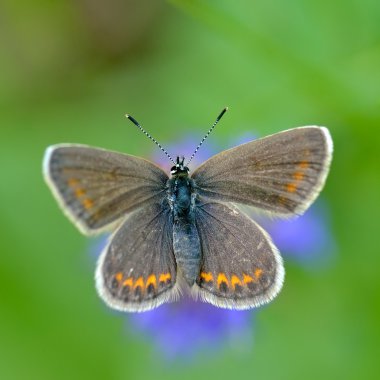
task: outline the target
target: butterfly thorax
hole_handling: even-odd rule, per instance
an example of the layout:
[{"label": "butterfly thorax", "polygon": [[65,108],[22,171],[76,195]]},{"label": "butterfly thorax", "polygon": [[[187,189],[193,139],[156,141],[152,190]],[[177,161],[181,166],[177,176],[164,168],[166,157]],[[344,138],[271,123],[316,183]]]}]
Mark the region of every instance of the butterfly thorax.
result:
[{"label": "butterfly thorax", "polygon": [[174,252],[179,271],[182,275],[189,286],[193,285],[199,273],[201,254],[199,238],[195,222],[195,212],[196,192],[193,179],[189,178],[187,172],[175,173],[172,178],[168,180],[168,200],[170,205],[173,218],[173,244]]},{"label": "butterfly thorax", "polygon": [[173,212],[174,221],[179,220],[188,223],[192,216],[192,202],[195,203],[195,196],[193,180],[189,179],[189,168],[184,165],[184,157],[181,161],[177,156],[176,165],[171,168],[172,178],[168,182],[169,191],[168,192],[169,203]]}]

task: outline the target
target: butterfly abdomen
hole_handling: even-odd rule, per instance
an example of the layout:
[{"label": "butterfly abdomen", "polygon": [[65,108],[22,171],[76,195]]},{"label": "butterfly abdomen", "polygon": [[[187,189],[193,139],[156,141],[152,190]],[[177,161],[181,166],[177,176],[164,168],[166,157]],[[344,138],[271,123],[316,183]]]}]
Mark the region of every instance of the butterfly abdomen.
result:
[{"label": "butterfly abdomen", "polygon": [[194,202],[195,202],[194,190],[192,184],[192,180],[186,177],[182,178],[174,178],[169,181],[169,192],[168,194],[173,214],[173,245],[176,261],[181,274],[189,286],[192,286],[199,274],[199,270],[201,257],[201,251],[199,237],[195,222]]}]

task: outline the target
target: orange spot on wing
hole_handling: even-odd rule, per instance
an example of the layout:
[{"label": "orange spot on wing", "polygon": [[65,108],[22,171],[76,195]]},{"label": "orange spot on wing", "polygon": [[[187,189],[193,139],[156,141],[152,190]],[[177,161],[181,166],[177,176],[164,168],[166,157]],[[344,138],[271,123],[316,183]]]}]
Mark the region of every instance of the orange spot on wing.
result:
[{"label": "orange spot on wing", "polygon": [[133,286],[134,289],[138,287],[139,285],[143,290],[144,285],[144,281],[142,277],[139,277],[136,281]]},{"label": "orange spot on wing", "polygon": [[243,274],[243,280],[244,284],[247,284],[254,281],[252,277],[246,274]]},{"label": "orange spot on wing", "polygon": [[240,285],[241,286],[242,284],[240,279],[236,275],[232,275],[231,280],[231,284],[235,289],[236,285]]},{"label": "orange spot on wing", "polygon": [[292,183],[288,183],[286,186],[286,191],[290,193],[294,193],[295,192],[297,188],[296,184]]},{"label": "orange spot on wing", "polygon": [[206,282],[210,282],[213,281],[213,276],[211,272],[205,273],[207,272],[201,272],[200,276],[202,276],[200,277],[206,281]]},{"label": "orange spot on wing", "polygon": [[254,275],[257,280],[260,278],[263,272],[263,270],[258,268],[254,271]]},{"label": "orange spot on wing", "polygon": [[89,209],[93,207],[94,203],[91,199],[87,198],[88,199],[84,199],[82,203],[85,209]]},{"label": "orange spot on wing", "polygon": [[226,283],[227,287],[228,285],[228,280],[225,274],[223,273],[219,273],[218,275],[217,282],[218,286],[220,286],[222,282]]},{"label": "orange spot on wing", "polygon": [[307,161],[301,161],[298,165],[299,168],[303,169],[307,169],[309,166],[309,162]]},{"label": "orange spot on wing", "polygon": [[123,286],[128,286],[132,287],[133,285],[133,279],[130,277],[128,278],[123,282]]},{"label": "orange spot on wing", "polygon": [[154,287],[155,288],[157,287],[157,283],[156,276],[153,274],[151,274],[147,279],[146,284],[146,289],[151,283]]},{"label": "orange spot on wing", "polygon": [[70,187],[74,187],[79,184],[79,180],[78,180],[74,178],[69,178],[67,182]]},{"label": "orange spot on wing", "polygon": [[115,278],[120,284],[121,280],[122,282],[123,276],[122,272],[118,272],[117,274],[116,272]]},{"label": "orange spot on wing", "polygon": [[159,278],[159,282],[166,282],[171,279],[171,274],[169,273],[165,273],[161,274]]},{"label": "orange spot on wing", "polygon": [[301,172],[296,172],[293,174],[293,178],[297,181],[301,181],[304,177],[304,174]]},{"label": "orange spot on wing", "polygon": [[84,195],[86,194],[84,193],[86,193],[84,189],[80,188],[79,188],[75,190],[75,196],[78,198]]}]

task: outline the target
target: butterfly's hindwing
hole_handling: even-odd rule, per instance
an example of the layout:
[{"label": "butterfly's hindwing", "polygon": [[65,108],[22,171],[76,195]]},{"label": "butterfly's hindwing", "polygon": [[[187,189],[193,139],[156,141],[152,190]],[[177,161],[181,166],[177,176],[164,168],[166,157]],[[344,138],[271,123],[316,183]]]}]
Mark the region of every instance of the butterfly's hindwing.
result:
[{"label": "butterfly's hindwing", "polygon": [[196,222],[201,243],[202,253],[202,258],[199,276],[196,282],[195,292],[199,294],[202,299],[216,306],[235,309],[248,309],[268,302],[276,296],[282,287],[284,271],[281,257],[266,232],[248,217],[232,205],[204,200],[197,208],[196,215]]},{"label": "butterfly's hindwing", "polygon": [[125,221],[111,238],[109,244],[105,249],[99,259],[96,276],[97,288],[100,295],[108,305],[116,309],[126,311],[142,311],[151,309],[176,297],[178,291],[175,259],[173,249],[173,223],[169,207],[165,201],[161,203],[152,203],[137,210]]},{"label": "butterfly's hindwing", "polygon": [[162,170],[153,164],[141,158],[82,145],[66,144],[60,144],[47,149],[44,161],[44,172],[45,178],[53,193],[67,215],[83,233],[88,234],[100,232],[114,222],[120,220],[129,212],[149,202],[159,202],[165,195],[165,188],[168,177]]},{"label": "butterfly's hindwing", "polygon": [[325,181],[332,156],[332,141],[328,130],[323,127],[301,127],[279,133],[238,146],[220,153],[212,157],[194,171],[192,177],[198,186],[200,195],[222,201],[233,202],[254,206],[267,211],[282,215],[302,214],[314,200],[320,191]]}]

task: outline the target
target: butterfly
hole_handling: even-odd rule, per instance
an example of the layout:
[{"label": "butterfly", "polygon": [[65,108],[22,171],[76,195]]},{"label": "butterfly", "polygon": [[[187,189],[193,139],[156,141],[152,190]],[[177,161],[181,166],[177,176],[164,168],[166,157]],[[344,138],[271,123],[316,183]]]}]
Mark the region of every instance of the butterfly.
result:
[{"label": "butterfly", "polygon": [[183,157],[173,160],[166,150],[131,116],[126,115],[137,127],[156,143],[174,164],[169,175],[155,164],[142,158],[80,144],[60,144],[47,147],[42,170],[47,183],[64,212],[84,235],[93,235],[108,230],[114,231],[97,263],[96,276],[96,288],[101,298],[112,308],[124,311],[137,312],[148,310],[176,299],[184,289],[204,301],[219,307],[234,309],[249,309],[270,302],[281,290],[284,278],[284,268],[282,258],[267,232],[241,210],[236,205],[251,206],[279,217],[289,217],[303,214],[316,198],[325,183],[332,157],[333,144],[329,131],[325,127],[309,126],[291,129],[246,143],[220,153],[207,160],[191,173],[187,165],[225,112],[225,107],[186,164]]}]

